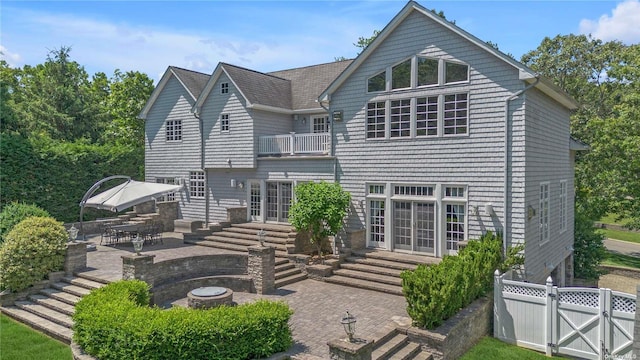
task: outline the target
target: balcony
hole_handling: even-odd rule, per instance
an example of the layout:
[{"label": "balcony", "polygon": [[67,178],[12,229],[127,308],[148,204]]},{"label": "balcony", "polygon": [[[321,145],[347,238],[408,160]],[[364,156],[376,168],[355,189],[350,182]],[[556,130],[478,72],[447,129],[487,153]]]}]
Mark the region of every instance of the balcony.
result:
[{"label": "balcony", "polygon": [[258,156],[262,156],[285,155],[289,156],[300,155],[325,155],[329,154],[330,146],[330,133],[311,133],[297,134],[292,132],[288,135],[259,136]]}]

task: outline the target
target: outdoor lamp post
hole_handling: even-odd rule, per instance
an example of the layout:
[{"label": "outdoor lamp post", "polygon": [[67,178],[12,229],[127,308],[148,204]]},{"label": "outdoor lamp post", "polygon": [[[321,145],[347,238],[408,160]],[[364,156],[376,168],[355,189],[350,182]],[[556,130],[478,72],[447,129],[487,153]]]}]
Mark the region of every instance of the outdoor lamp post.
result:
[{"label": "outdoor lamp post", "polygon": [[347,335],[350,342],[353,342],[353,338],[355,333],[356,327],[356,318],[347,311],[346,310],[346,314],[342,317],[341,322]]},{"label": "outdoor lamp post", "polygon": [[69,241],[73,242],[74,241],[78,238],[77,237],[79,231],[73,224],[72,227],[69,229],[67,231],[69,235]]},{"label": "outdoor lamp post", "polygon": [[262,229],[257,233],[259,240],[260,246],[264,246],[264,240],[266,235],[266,231],[265,233],[264,229]]},{"label": "outdoor lamp post", "polygon": [[140,255],[140,251],[141,252],[143,247],[144,239],[141,238],[137,236],[134,236],[131,241],[133,245],[136,255]]}]

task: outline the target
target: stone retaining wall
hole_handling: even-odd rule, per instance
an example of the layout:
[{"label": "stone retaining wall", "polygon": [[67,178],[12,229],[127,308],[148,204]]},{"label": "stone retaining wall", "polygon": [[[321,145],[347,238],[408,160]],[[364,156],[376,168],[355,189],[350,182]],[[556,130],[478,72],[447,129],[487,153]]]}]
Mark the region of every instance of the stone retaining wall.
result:
[{"label": "stone retaining wall", "polygon": [[446,360],[459,358],[470,349],[483,337],[492,334],[493,308],[493,297],[485,297],[476,300],[471,304],[463,309],[436,329],[429,330],[412,327],[406,328],[406,333],[410,339],[423,345],[434,355],[434,359],[441,359]]},{"label": "stone retaining wall", "polygon": [[251,277],[247,275],[221,275],[219,276],[213,276],[187,279],[182,281],[167,284],[151,289],[151,300],[153,304],[162,305],[174,300],[186,297],[189,291],[201,287],[215,286],[228,288],[236,292],[241,292],[254,293],[255,291]]}]

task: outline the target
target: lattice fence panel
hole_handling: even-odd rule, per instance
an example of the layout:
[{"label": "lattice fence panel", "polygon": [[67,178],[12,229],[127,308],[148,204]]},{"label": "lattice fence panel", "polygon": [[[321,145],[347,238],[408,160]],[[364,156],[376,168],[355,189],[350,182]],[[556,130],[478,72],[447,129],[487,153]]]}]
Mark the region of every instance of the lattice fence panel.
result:
[{"label": "lattice fence panel", "polygon": [[546,295],[546,291],[543,289],[535,288],[526,286],[522,286],[507,284],[503,284],[503,292],[522,295],[535,297],[540,298],[544,298]]},{"label": "lattice fence panel", "polygon": [[613,310],[618,311],[630,313],[635,313],[636,309],[636,299],[630,298],[629,297],[612,295]]},{"label": "lattice fence panel", "polygon": [[599,308],[599,294],[596,292],[569,291],[568,291],[559,291],[559,303],[578,305],[595,308]]}]

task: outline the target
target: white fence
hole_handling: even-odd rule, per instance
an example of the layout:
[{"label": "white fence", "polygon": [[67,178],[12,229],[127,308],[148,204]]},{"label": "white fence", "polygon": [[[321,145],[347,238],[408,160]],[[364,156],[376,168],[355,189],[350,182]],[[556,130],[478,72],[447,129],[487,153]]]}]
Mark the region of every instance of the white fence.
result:
[{"label": "white fence", "polygon": [[330,133],[310,133],[300,134],[292,133],[288,135],[263,136],[259,137],[258,154],[263,155],[286,154],[292,155],[299,154],[326,154],[329,152],[330,140]]},{"label": "white fence", "polygon": [[553,286],[551,276],[547,280],[546,285],[542,285],[506,280],[496,271],[494,289],[494,337],[506,342],[544,352],[548,355],[560,354],[589,359],[622,358],[631,359],[636,305],[636,296],[606,289],[584,288],[560,288]]}]

